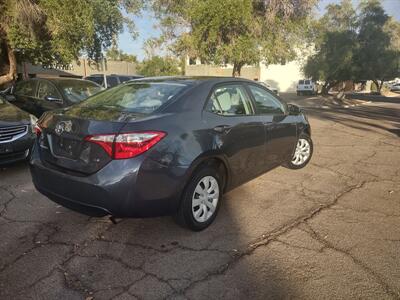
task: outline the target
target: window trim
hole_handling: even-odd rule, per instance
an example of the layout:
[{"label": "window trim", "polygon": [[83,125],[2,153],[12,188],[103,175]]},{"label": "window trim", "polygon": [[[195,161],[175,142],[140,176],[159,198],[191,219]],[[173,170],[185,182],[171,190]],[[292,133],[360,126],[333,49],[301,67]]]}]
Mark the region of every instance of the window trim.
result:
[{"label": "window trim", "polygon": [[[205,112],[213,114],[220,117],[230,117],[228,118],[235,117],[248,117],[255,116],[256,112],[254,104],[247,88],[243,81],[226,81],[228,82],[223,82],[217,83],[212,86],[204,104],[202,112]],[[238,115],[225,115],[212,112],[207,110],[206,108],[209,102],[210,100],[211,102],[211,97],[215,90],[222,86],[227,86],[229,85],[234,85],[241,86],[246,94],[248,98],[251,111],[251,113],[250,114]]]},{"label": "window trim", "polygon": [[[287,104],[283,101],[275,94],[270,91],[265,87],[259,84],[257,84],[250,82],[246,82],[246,89],[247,89],[253,103],[253,104],[255,111],[255,115],[264,116],[262,115],[268,116],[272,116],[277,115],[281,116],[284,115],[288,115],[288,109]],[[276,113],[261,113],[257,108],[255,99],[253,94],[250,89],[250,86],[254,86],[261,89],[265,91],[269,94],[280,103],[283,109],[283,112],[278,114]]]}]

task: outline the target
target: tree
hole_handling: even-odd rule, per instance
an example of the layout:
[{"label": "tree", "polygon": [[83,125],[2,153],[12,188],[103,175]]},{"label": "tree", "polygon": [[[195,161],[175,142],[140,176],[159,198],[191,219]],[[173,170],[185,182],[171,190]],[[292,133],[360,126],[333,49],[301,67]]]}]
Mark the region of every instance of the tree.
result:
[{"label": "tree", "polygon": [[240,75],[241,68],[246,64],[255,64],[262,61],[266,64],[277,63],[283,63],[296,57],[296,49],[300,46],[301,39],[306,31],[305,26],[308,22],[308,16],[317,0],[305,0],[301,1],[295,0],[227,0],[223,1],[207,0],[200,1],[182,0],[152,0],[152,6],[160,21],[165,42],[172,42],[172,50],[179,55],[188,55],[192,57],[199,57],[202,61],[215,64],[233,64],[233,76]]},{"label": "tree", "polygon": [[354,69],[353,63],[354,53],[357,46],[356,42],[357,32],[357,21],[355,11],[350,0],[345,0],[338,4],[332,4],[328,6],[324,15],[318,22],[316,27],[318,31],[314,40],[315,48],[315,54],[308,57],[307,61],[303,69],[306,76],[310,77],[314,80],[320,80],[325,81],[321,92],[326,95],[329,90],[340,82],[353,79]]},{"label": "tree", "polygon": [[361,3],[361,13],[359,17],[359,31],[357,41],[359,46],[355,55],[355,62],[357,66],[356,74],[358,78],[366,80],[371,80],[375,83],[380,93],[384,81],[391,79],[399,75],[399,70],[400,52],[398,48],[395,44],[398,43],[398,36],[391,36],[390,29],[398,30],[398,25],[393,25],[394,21],[386,14],[380,2],[376,0],[370,0]]},{"label": "tree", "polygon": [[138,73],[144,76],[161,76],[178,75],[181,73],[179,67],[180,62],[174,58],[168,57],[153,56],[152,58],[145,60],[139,65],[138,69]]},{"label": "tree", "polygon": [[400,57],[400,24],[393,19],[388,17],[385,13],[379,1],[373,0],[362,2],[359,16],[355,12],[350,0],[344,0],[340,4],[329,5],[325,14],[317,23],[317,32],[314,36],[315,54],[309,57],[304,67],[305,75],[314,79],[325,81],[322,93],[327,93],[330,88],[341,82],[348,80],[363,81],[372,79],[380,93],[384,80],[392,79],[399,75]]},{"label": "tree", "polygon": [[122,61],[134,63],[137,63],[137,57],[134,55],[125,53],[121,50],[119,50],[116,46],[112,46],[106,53],[106,55],[107,59],[115,61]]},{"label": "tree", "polygon": [[111,45],[113,38],[123,29],[123,25],[126,21],[132,34],[136,34],[133,22],[123,16],[121,9],[125,9],[129,13],[138,13],[142,5],[142,0],[88,0],[84,1],[76,0],[0,0],[0,48],[5,50],[7,60],[0,63],[8,66],[8,71],[0,77],[0,85],[12,81],[16,78],[17,62],[28,61],[34,63],[68,63],[77,58],[83,53],[87,54],[89,58],[96,60],[100,58],[102,48],[107,48]]}]

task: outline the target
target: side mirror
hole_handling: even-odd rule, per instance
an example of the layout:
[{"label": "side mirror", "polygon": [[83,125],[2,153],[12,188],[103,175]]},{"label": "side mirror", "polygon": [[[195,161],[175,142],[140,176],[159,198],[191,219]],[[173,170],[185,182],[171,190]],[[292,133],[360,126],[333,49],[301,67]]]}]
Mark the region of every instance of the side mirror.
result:
[{"label": "side mirror", "polygon": [[301,113],[301,109],[296,105],[292,104],[288,104],[288,106],[289,114],[293,114],[296,115]]},{"label": "side mirror", "polygon": [[46,96],[43,98],[47,101],[51,102],[55,102],[62,103],[62,99],[56,97],[50,96]]},{"label": "side mirror", "polygon": [[16,101],[16,97],[14,95],[10,94],[6,94],[5,96],[4,94],[5,99],[9,102],[11,102]]}]

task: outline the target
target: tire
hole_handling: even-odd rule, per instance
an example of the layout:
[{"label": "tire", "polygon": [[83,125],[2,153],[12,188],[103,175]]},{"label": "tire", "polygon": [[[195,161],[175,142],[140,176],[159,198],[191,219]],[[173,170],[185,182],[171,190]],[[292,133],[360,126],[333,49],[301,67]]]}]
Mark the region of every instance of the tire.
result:
[{"label": "tire", "polygon": [[[223,190],[222,182],[223,184],[223,179],[217,170],[209,166],[204,166],[197,170],[186,187],[182,196],[180,207],[175,217],[176,222],[183,227],[189,228],[193,231],[200,231],[205,229],[213,222],[217,215],[220,206]],[[208,190],[211,189],[211,184],[217,184],[218,194],[215,198],[211,199],[212,195],[216,195],[216,193],[211,193],[204,196],[203,194],[203,200],[199,199],[202,196],[196,191],[206,191],[207,189],[201,189],[206,181],[208,177],[210,185]],[[212,214],[208,216],[211,211],[210,207],[214,201],[216,203]],[[194,200],[202,202],[197,206],[192,205]],[[205,214],[204,208],[206,206],[207,214]],[[200,190],[195,190],[197,189],[200,184]],[[202,217],[204,221],[200,220]],[[201,210],[200,215],[198,215]]]},{"label": "tire", "polygon": [[[299,137],[298,142],[297,142],[295,151],[291,160],[283,165],[285,167],[291,169],[295,169],[293,170],[304,168],[309,162],[310,161],[313,154],[313,143],[311,137],[306,134],[301,134]],[[305,144],[308,144],[308,155],[305,160],[303,154],[307,153]],[[300,149],[299,148],[300,146],[303,150],[299,153]],[[299,157],[303,157],[300,160]]]}]

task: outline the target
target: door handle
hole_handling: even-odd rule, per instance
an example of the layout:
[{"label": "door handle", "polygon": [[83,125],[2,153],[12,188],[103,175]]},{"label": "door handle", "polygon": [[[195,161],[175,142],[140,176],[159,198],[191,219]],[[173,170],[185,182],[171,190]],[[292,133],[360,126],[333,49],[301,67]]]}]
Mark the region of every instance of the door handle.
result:
[{"label": "door handle", "polygon": [[230,131],[232,127],[231,125],[221,125],[214,127],[213,130],[219,133],[226,133]]}]

